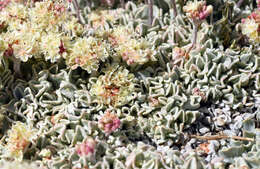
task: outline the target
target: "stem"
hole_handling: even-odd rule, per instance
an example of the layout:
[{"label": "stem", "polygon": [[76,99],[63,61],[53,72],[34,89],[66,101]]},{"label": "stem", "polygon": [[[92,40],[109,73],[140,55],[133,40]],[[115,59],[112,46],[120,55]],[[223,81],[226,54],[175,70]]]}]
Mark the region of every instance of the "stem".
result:
[{"label": "stem", "polygon": [[[177,17],[177,8],[176,8],[176,1],[175,0],[171,0],[172,6],[173,6],[173,14],[174,14],[174,18],[176,18]],[[179,39],[179,37],[177,33],[175,38],[175,42],[177,43]],[[174,30],[173,30],[173,34],[174,34]],[[173,28],[174,29],[174,28]],[[174,42],[174,41],[173,42]]]},{"label": "stem", "polygon": [[87,7],[91,7],[91,3],[87,0],[86,1],[86,5]]},{"label": "stem", "polygon": [[149,10],[149,24],[152,25],[153,19],[153,0],[148,0]]},{"label": "stem", "polygon": [[171,0],[171,1],[173,8],[174,17],[176,18],[177,14],[177,11],[176,4],[175,0]]},{"label": "stem", "polygon": [[244,0],[239,0],[236,5],[238,8],[241,6]]},{"label": "stem", "polygon": [[77,17],[80,23],[83,24],[81,20],[80,15],[79,5],[77,1],[78,0],[74,0],[73,3],[74,9],[75,7]]},{"label": "stem", "polygon": [[194,22],[193,33],[192,47],[192,49],[195,45],[196,47],[197,39],[198,25],[200,25],[196,22]]},{"label": "stem", "polygon": [[194,138],[204,140],[213,140],[228,139],[232,139],[244,141],[249,141],[253,142],[256,141],[252,138],[245,137],[235,136],[218,135],[206,136],[200,136],[194,135],[190,135],[190,138]]},{"label": "stem", "polygon": [[21,61],[15,57],[14,56],[10,56],[12,57],[8,57],[13,61],[13,70],[16,76],[21,77],[22,77],[21,68],[20,69],[21,63]]},{"label": "stem", "polygon": [[121,7],[124,9],[125,9],[125,0],[120,0]]},{"label": "stem", "polygon": [[213,25],[213,11],[210,16],[210,25]]},{"label": "stem", "polygon": [[192,40],[192,44],[190,48],[188,50],[186,54],[186,57],[189,57],[187,56],[192,49],[196,46],[197,40],[197,35],[199,23],[199,21],[197,21],[193,20],[193,29]]}]

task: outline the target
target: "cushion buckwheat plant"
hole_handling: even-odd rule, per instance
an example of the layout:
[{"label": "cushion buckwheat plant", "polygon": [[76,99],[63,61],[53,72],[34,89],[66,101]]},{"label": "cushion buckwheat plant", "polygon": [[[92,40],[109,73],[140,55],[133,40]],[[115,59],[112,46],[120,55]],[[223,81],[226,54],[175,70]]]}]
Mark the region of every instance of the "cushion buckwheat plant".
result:
[{"label": "cushion buckwheat plant", "polygon": [[260,0],[207,0],[177,0],[23,0],[1,0],[0,5],[0,169],[9,169],[142,169],[256,169],[260,169],[260,50],[259,27],[260,21]]}]

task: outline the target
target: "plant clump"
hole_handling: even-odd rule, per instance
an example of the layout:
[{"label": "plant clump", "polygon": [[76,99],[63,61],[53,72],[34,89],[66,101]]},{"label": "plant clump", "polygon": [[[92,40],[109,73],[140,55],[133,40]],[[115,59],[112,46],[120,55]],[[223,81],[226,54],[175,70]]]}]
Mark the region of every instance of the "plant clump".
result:
[{"label": "plant clump", "polygon": [[260,114],[260,69],[259,16],[260,0],[224,0],[204,1],[194,0],[180,1],[170,0],[79,0],[2,0],[0,6],[0,168],[7,169],[11,168],[68,169],[135,169],[139,168],[160,169],[216,169],[247,168],[258,169],[260,165],[260,132],[259,128]]}]

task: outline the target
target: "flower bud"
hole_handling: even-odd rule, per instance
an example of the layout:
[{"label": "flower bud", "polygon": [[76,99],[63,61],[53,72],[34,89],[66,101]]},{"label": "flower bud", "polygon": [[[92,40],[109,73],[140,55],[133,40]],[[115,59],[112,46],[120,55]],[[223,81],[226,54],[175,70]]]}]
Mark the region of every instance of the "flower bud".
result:
[{"label": "flower bud", "polygon": [[76,153],[80,156],[90,156],[94,153],[95,149],[96,143],[94,139],[90,137],[88,137],[85,141],[80,144],[79,143],[76,147]]},{"label": "flower bud", "polygon": [[120,124],[120,120],[119,119],[116,115],[111,113],[108,110],[105,115],[99,120],[99,126],[103,131],[104,129],[104,132],[109,134],[110,133],[114,131],[119,128]]}]

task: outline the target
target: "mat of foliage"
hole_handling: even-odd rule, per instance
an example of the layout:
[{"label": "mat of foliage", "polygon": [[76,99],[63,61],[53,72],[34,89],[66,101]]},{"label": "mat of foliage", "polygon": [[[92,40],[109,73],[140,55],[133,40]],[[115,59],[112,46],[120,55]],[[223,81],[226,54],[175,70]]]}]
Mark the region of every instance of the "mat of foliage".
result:
[{"label": "mat of foliage", "polygon": [[218,169],[260,168],[260,0],[209,0],[205,1],[189,0],[137,0],[133,1],[117,0],[27,0],[1,0],[0,5],[0,154],[0,168],[7,169],[95,169],[174,169],[201,169],[205,168]]}]

